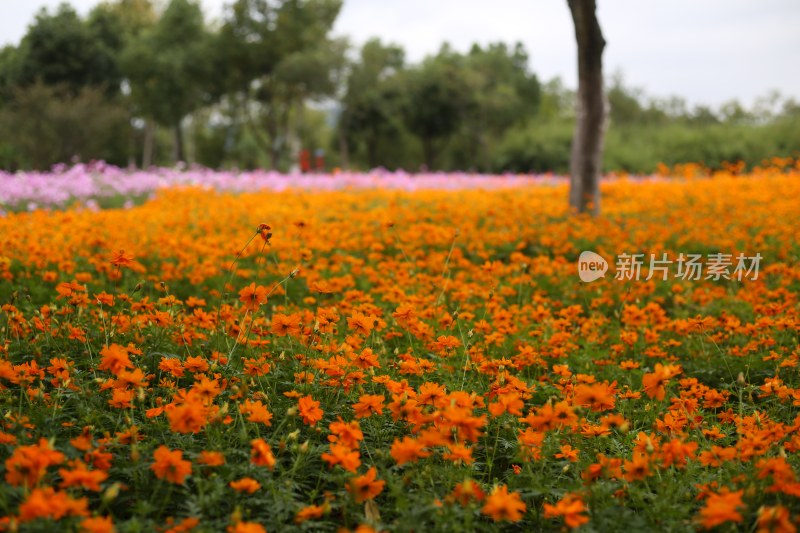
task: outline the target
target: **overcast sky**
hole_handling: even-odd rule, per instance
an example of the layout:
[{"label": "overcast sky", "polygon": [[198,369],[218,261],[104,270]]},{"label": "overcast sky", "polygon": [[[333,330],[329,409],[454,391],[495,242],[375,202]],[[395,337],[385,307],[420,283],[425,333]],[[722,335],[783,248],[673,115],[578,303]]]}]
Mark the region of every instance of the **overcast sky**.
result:
[{"label": "overcast sky", "polygon": [[[662,97],[680,95],[693,104],[718,105],[735,98],[749,105],[755,98],[775,89],[800,101],[800,0],[598,0],[600,22],[608,44],[604,57],[606,73],[623,72],[627,85],[643,89],[649,96]],[[576,85],[576,54],[572,24],[565,0],[357,0],[344,0],[344,6],[335,26],[336,35],[349,35],[357,45],[374,36],[403,45],[411,62],[437,51],[443,41],[449,41],[457,50],[466,51],[473,42],[523,42],[530,56],[532,69],[544,81],[559,75],[571,88]],[[59,0],[0,0],[0,43],[17,43],[41,6],[58,6]],[[226,0],[201,0],[210,18],[220,18]],[[72,0],[72,4],[84,15],[95,4],[96,0]]]}]

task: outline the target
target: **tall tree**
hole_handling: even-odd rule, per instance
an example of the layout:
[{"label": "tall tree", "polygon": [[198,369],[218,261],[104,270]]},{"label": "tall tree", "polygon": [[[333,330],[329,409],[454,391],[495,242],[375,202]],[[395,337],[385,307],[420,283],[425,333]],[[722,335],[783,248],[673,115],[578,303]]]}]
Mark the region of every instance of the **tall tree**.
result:
[{"label": "tall tree", "polygon": [[305,99],[333,93],[335,74],[343,63],[344,50],[341,42],[329,39],[328,35],[341,8],[341,0],[236,0],[229,7],[219,34],[216,56],[226,79],[226,86],[221,87],[233,109],[233,122],[237,129],[240,122],[248,125],[251,134],[269,155],[272,167],[276,169],[288,146],[290,116],[303,105]]},{"label": "tall tree", "polygon": [[490,156],[493,151],[493,141],[500,138],[503,132],[512,126],[525,123],[537,114],[540,98],[540,87],[537,77],[528,70],[528,56],[520,42],[512,50],[504,43],[493,43],[482,49],[477,43],[464,58],[464,82],[475,97],[475,105],[469,107],[464,130],[468,143],[461,143],[462,160],[453,161],[460,169],[476,165],[481,171],[488,171],[490,164]]},{"label": "tall tree", "polygon": [[202,12],[198,4],[189,0],[171,0],[167,8],[155,26],[144,31],[129,44],[122,56],[122,68],[130,83],[131,95],[143,115],[173,130],[174,136],[173,158],[176,162],[185,160],[182,124],[184,118],[208,101],[211,72],[207,59],[210,42],[204,24]]},{"label": "tall tree", "polygon": [[112,19],[117,21],[106,23],[118,25],[119,34],[114,37],[126,44],[138,36],[145,30],[152,27],[157,21],[158,17],[152,0],[105,0],[93,8],[89,15],[90,25],[93,20]]},{"label": "tall tree", "polygon": [[571,177],[570,192],[570,207],[581,213],[599,214],[600,210],[599,184],[601,175],[603,143],[608,112],[607,102],[604,91],[602,61],[602,55],[606,42],[602,34],[596,11],[596,0],[567,0],[573,19],[578,50],[578,75],[579,81],[576,111],[577,119],[572,148],[570,168]]},{"label": "tall tree", "polygon": [[419,68],[408,71],[406,87],[407,103],[404,107],[404,121],[409,131],[420,139],[426,166],[432,170],[435,166],[441,153],[456,132],[460,131],[470,110],[476,105],[476,97],[463,82],[463,57],[452,52],[446,43],[436,57],[426,59]]},{"label": "tall tree", "polygon": [[11,98],[14,91],[18,86],[21,78],[20,74],[22,57],[18,48],[11,45],[5,45],[0,51],[0,105],[7,103]]},{"label": "tall tree", "polygon": [[400,46],[382,44],[379,39],[371,39],[362,47],[359,60],[352,65],[348,76],[346,93],[342,99],[342,107],[337,126],[342,163],[346,167],[348,163],[350,148],[354,149],[363,144],[366,152],[366,161],[370,168],[378,167],[378,147],[381,140],[397,133],[399,125],[396,116],[398,112],[400,91],[398,85],[392,83],[392,77],[403,68],[404,52]]},{"label": "tall tree", "polygon": [[127,135],[130,129],[129,117],[125,108],[110,100],[101,88],[83,87],[76,93],[68,86],[51,86],[38,82],[32,85],[16,88],[12,93],[13,105],[0,108],[0,165],[9,168],[33,168],[44,170],[57,163],[69,162],[75,158],[84,160],[101,159],[114,164],[124,164],[127,153]]},{"label": "tall tree", "polygon": [[[158,19],[152,0],[105,0],[94,7],[89,14],[87,22],[102,43],[115,54],[119,76],[124,77],[123,69],[120,64],[123,53],[145,30],[153,27]],[[154,147],[156,123],[152,117],[144,114],[144,147],[142,155],[142,166],[147,167],[151,165]],[[138,107],[137,102],[130,98],[130,79],[126,81],[118,92],[123,96],[122,101],[128,108],[130,115],[142,117],[143,113]],[[136,128],[131,128],[129,141],[130,147],[128,163],[135,166],[138,137]]]},{"label": "tall tree", "polygon": [[77,93],[81,88],[89,86],[105,86],[110,92],[118,91],[120,79],[117,63],[115,44],[106,40],[108,32],[104,32],[104,27],[101,20],[83,21],[69,4],[63,2],[55,13],[51,14],[44,8],[37,14],[34,23],[30,26],[19,47],[18,81],[19,85],[29,85],[38,81],[48,85],[66,86],[72,93]]},{"label": "tall tree", "polygon": [[306,100],[320,100],[336,91],[339,74],[345,63],[346,41],[325,39],[309,49],[297,51],[285,57],[276,67],[273,75],[263,79],[257,95],[263,110],[261,121],[269,135],[269,151],[272,167],[277,169],[281,157],[292,150],[299,150],[297,134],[297,129],[302,126]]}]

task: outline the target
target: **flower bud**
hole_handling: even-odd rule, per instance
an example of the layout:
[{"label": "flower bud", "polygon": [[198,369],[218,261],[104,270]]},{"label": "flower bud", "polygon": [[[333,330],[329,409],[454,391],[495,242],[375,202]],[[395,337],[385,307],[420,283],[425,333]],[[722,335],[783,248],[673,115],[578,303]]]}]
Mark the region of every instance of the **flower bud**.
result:
[{"label": "flower bud", "polygon": [[116,499],[119,493],[120,489],[120,483],[116,482],[106,489],[102,496],[102,501],[107,504]]}]

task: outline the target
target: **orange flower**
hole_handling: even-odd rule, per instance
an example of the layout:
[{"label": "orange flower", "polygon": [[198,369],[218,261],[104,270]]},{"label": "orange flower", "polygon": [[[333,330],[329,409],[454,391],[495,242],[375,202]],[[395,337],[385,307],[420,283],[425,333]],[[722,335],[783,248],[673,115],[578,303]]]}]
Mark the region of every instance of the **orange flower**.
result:
[{"label": "orange flower", "polygon": [[267,426],[271,426],[271,420],[273,416],[263,404],[260,400],[254,402],[250,400],[246,400],[243,404],[239,406],[239,410],[243,415],[247,415],[247,420],[252,422],[261,423]]},{"label": "orange flower", "polygon": [[310,505],[303,508],[296,513],[294,520],[296,524],[300,524],[308,520],[316,519],[322,517],[325,511],[324,507],[316,505]]},{"label": "orange flower", "polygon": [[700,514],[699,521],[704,528],[710,529],[729,521],[738,523],[742,521],[744,517],[736,510],[744,506],[742,501],[743,489],[735,492],[712,493],[707,497],[704,508],[700,510]]},{"label": "orange flower", "polygon": [[339,465],[346,470],[355,473],[361,463],[360,458],[360,454],[357,450],[353,450],[346,445],[330,443],[331,453],[322,453],[321,458],[327,462],[331,466]]},{"label": "orange flower", "polygon": [[199,519],[192,517],[185,518],[176,523],[172,517],[167,517],[166,524],[169,529],[163,530],[163,533],[187,533],[194,530],[200,523]]},{"label": "orange flower", "polygon": [[332,433],[327,437],[329,442],[337,442],[349,448],[358,448],[360,440],[363,440],[364,436],[357,421],[352,421],[348,423],[344,422],[342,418],[338,417],[337,421],[332,422],[329,427]]},{"label": "orange flower", "polygon": [[257,480],[249,477],[245,477],[238,480],[232,481],[229,483],[230,487],[239,492],[246,492],[250,494],[255,492],[262,487]]},{"label": "orange flower", "polygon": [[10,485],[17,486],[22,485],[30,488],[34,486],[41,480],[49,466],[61,464],[64,460],[64,455],[52,448],[46,439],[42,438],[37,445],[30,445],[17,447],[9,458],[5,462],[6,473],[5,478]]},{"label": "orange flower", "polygon": [[[201,356],[188,356],[182,366],[182,369],[192,373],[202,373],[208,371],[209,365],[206,359]],[[180,369],[180,362],[176,359],[172,359],[178,364]],[[181,377],[183,373],[182,371],[177,377]]]},{"label": "orange flower", "polygon": [[325,280],[320,280],[314,281],[309,285],[309,290],[314,293],[327,294],[332,294],[336,292],[329,282]]},{"label": "orange flower", "polygon": [[644,479],[650,474],[649,465],[649,459],[643,454],[634,454],[632,460],[626,460],[624,463],[624,467],[625,473],[624,478],[630,482]]},{"label": "orange flower", "polygon": [[117,251],[112,253],[110,260],[111,264],[118,267],[129,267],[134,264],[134,256],[128,253],[124,250],[121,249]]},{"label": "orange flower", "polygon": [[266,244],[270,244],[270,240],[273,234],[271,230],[272,230],[271,226],[265,223],[260,223],[257,227],[256,231],[262,239]]},{"label": "orange flower", "polygon": [[183,455],[181,450],[171,450],[162,444],[154,453],[155,462],[150,467],[158,479],[163,479],[176,484],[182,484],[187,476],[191,474],[192,470],[192,463],[182,459]]},{"label": "orange flower", "polygon": [[644,391],[650,398],[654,398],[660,401],[664,399],[666,394],[666,390],[665,385],[671,376],[671,374],[668,369],[659,363],[656,363],[654,372],[644,374],[642,380]]},{"label": "orange flower", "polygon": [[416,313],[414,309],[411,305],[405,304],[401,304],[391,315],[396,319],[402,324],[406,323],[415,317]]},{"label": "orange flower", "polygon": [[59,473],[62,479],[61,486],[63,488],[75,486],[79,486],[92,491],[99,492],[101,489],[100,483],[107,479],[108,474],[101,470],[88,470],[85,464],[79,463],[71,470],[59,469]]},{"label": "orange flower", "polygon": [[184,375],[184,369],[180,359],[174,358],[162,358],[159,364],[159,369],[165,372],[170,373],[174,377],[179,378]]},{"label": "orange flower", "polygon": [[484,500],[486,496],[478,483],[471,479],[467,479],[461,483],[457,484],[454,489],[445,499],[446,502],[452,503],[456,502],[463,506],[467,506],[472,500],[479,502]]},{"label": "orange flower", "polygon": [[117,379],[115,383],[115,387],[120,388],[142,388],[147,386],[148,378],[141,369],[137,368],[131,371],[123,370],[119,372]]},{"label": "orange flower", "polygon": [[358,368],[363,369],[376,368],[380,368],[380,364],[378,361],[378,356],[369,348],[364,349],[364,350],[354,357],[353,364]]},{"label": "orange flower", "polygon": [[70,444],[76,449],[82,451],[88,451],[92,447],[92,443],[91,426],[85,426],[82,431],[81,435],[70,440]]},{"label": "orange flower", "polygon": [[81,531],[84,533],[114,533],[115,529],[111,517],[99,517],[86,518],[80,522]]},{"label": "orange flower", "polygon": [[575,409],[565,401],[562,401],[554,404],[548,403],[538,408],[535,416],[530,415],[520,420],[530,425],[533,430],[547,430],[565,427],[574,427],[578,424],[579,418],[575,413]]},{"label": "orange flower", "polygon": [[443,458],[457,463],[472,464],[474,460],[472,456],[472,448],[458,444],[447,444],[448,452],[443,454]]},{"label": "orange flower", "polygon": [[359,401],[352,406],[355,412],[355,417],[358,419],[369,417],[373,414],[381,415],[383,411],[383,406],[385,399],[383,395],[370,395],[369,394],[360,396]]},{"label": "orange flower", "polygon": [[796,533],[797,529],[791,520],[790,514],[788,509],[782,505],[778,505],[773,507],[764,506],[759,509],[757,524],[758,528],[757,533]]},{"label": "orange flower", "polygon": [[88,502],[87,498],[73,499],[65,491],[56,491],[50,487],[33,489],[28,497],[19,507],[19,522],[26,522],[40,518],[50,518],[58,520],[66,516],[88,516]]},{"label": "orange flower", "polygon": [[497,401],[489,405],[489,411],[493,416],[498,417],[505,413],[511,414],[515,416],[522,416],[522,411],[520,410],[524,407],[524,403],[518,393],[507,393],[498,395]]},{"label": "orange flower", "polygon": [[712,446],[710,450],[700,453],[698,460],[705,466],[717,467],[722,465],[725,462],[734,460],[739,455],[739,451],[734,447],[727,448],[718,446]]},{"label": "orange flower", "polygon": [[528,459],[537,460],[541,457],[541,447],[546,435],[545,432],[535,431],[531,427],[519,432],[517,439],[520,444],[524,446],[522,449],[524,454]]},{"label": "orange flower", "polygon": [[430,454],[422,443],[410,437],[406,436],[402,441],[395,439],[392,444],[390,454],[395,460],[398,466],[402,465],[408,462],[416,462],[418,459],[428,457]]},{"label": "orange flower", "polygon": [[773,481],[776,485],[793,482],[795,478],[793,470],[791,466],[784,457],[778,457],[759,460],[756,465],[759,470],[758,477],[760,479],[771,477]]},{"label": "orange flower", "polygon": [[606,411],[614,408],[615,404],[615,389],[616,381],[610,385],[606,383],[586,384],[578,385],[575,389],[573,400],[574,405],[591,408],[594,411]]},{"label": "orange flower", "polygon": [[108,371],[116,376],[123,370],[133,368],[133,365],[130,360],[128,350],[124,347],[114,343],[106,347],[102,348],[100,352],[101,357],[101,361],[97,368],[99,370]]},{"label": "orange flower", "polygon": [[376,479],[377,472],[375,467],[371,467],[366,474],[351,479],[346,489],[352,494],[356,502],[359,503],[372,499],[382,492],[385,485],[385,481]]},{"label": "orange flower", "polygon": [[193,397],[189,397],[186,402],[167,410],[167,417],[170,423],[170,428],[174,431],[180,433],[195,433],[201,431],[208,421],[208,408],[199,401]]},{"label": "orange flower", "polygon": [[259,466],[265,466],[272,470],[277,462],[268,443],[260,438],[258,438],[251,441],[251,462]]},{"label": "orange flower", "polygon": [[697,442],[683,442],[678,439],[674,439],[662,445],[660,452],[663,467],[667,468],[674,465],[677,468],[685,468],[688,459],[694,458],[695,452],[698,447]]},{"label": "orange flower", "polygon": [[627,432],[630,426],[627,420],[621,415],[617,413],[612,413],[601,417],[600,422],[602,427],[610,430],[616,428],[623,432]]},{"label": "orange flower", "polygon": [[219,466],[225,464],[225,460],[224,456],[221,452],[213,451],[200,451],[200,457],[197,462],[206,466],[212,466],[210,467]]},{"label": "orange flower", "polygon": [[272,321],[271,332],[277,336],[282,336],[291,335],[296,336],[301,333],[301,319],[300,315],[292,315],[274,314],[271,319]]},{"label": "orange flower", "polygon": [[134,399],[135,393],[134,391],[130,390],[117,389],[115,388],[112,393],[112,398],[108,402],[110,406],[117,408],[124,409],[128,409],[134,407],[130,402]]},{"label": "orange flower", "polygon": [[347,319],[348,326],[365,337],[369,336],[377,321],[376,317],[365,315],[357,312]]},{"label": "orange flower", "polygon": [[302,397],[298,400],[298,406],[299,412],[305,424],[313,426],[322,419],[324,413],[320,406],[320,402],[313,399],[313,397],[309,395]]},{"label": "orange flower", "polygon": [[240,521],[233,525],[227,527],[227,533],[267,533],[266,529],[258,523],[252,522],[244,522]]},{"label": "orange flower", "polygon": [[545,503],[543,507],[545,518],[563,518],[567,527],[572,528],[576,528],[588,522],[589,518],[585,515],[586,509],[585,505],[580,496],[568,493],[555,505]]},{"label": "orange flower", "polygon": [[239,295],[240,296],[239,300],[243,303],[246,310],[255,312],[263,304],[267,301],[267,295],[269,291],[266,287],[252,283],[250,285],[240,290]]},{"label": "orange flower", "polygon": [[114,303],[114,296],[105,292],[100,293],[95,295],[95,299],[97,303],[111,307],[113,307]]},{"label": "orange flower", "polygon": [[508,488],[504,485],[497,485],[491,492],[481,510],[482,513],[490,517],[495,521],[501,521],[505,520],[515,522],[522,519],[527,508],[525,503],[521,499],[519,493],[515,492],[509,493]]},{"label": "orange flower", "polygon": [[217,379],[213,379],[203,376],[200,380],[195,382],[190,392],[190,399],[196,401],[198,400],[207,405],[211,403],[221,392],[220,385]]},{"label": "orange flower", "polygon": [[566,459],[572,462],[577,462],[578,458],[579,450],[573,448],[569,445],[562,445],[560,448],[560,453],[555,454],[555,457],[558,458]]},{"label": "orange flower", "polygon": [[418,403],[422,405],[430,405],[435,406],[446,397],[446,391],[445,387],[439,384],[431,382],[425,382],[420,386],[417,398]]}]

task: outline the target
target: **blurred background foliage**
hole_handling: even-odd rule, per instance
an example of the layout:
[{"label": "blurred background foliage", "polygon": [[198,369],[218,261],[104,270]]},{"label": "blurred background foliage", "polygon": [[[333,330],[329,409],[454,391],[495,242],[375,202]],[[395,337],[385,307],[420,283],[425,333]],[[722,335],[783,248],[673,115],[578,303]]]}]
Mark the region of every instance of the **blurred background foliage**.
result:
[{"label": "blurred background foliage", "polygon": [[[530,70],[528,52],[519,44],[497,43],[460,53],[445,45],[419,64],[409,64],[401,47],[374,39],[355,49],[347,39],[330,35],[341,6],[341,0],[235,0],[228,5],[221,20],[211,25],[195,0],[170,0],[157,7],[149,0],[107,0],[82,17],[66,2],[54,11],[40,10],[19,44],[0,49],[0,167],[7,169],[46,169],[58,162],[101,159],[117,165],[170,165],[180,161],[216,168],[294,168],[300,151],[324,152],[326,167],[449,170],[492,172],[567,172],[574,121],[574,92],[556,79],[543,82]],[[649,174],[661,163],[699,162],[716,169],[727,161],[743,161],[751,167],[770,157],[795,155],[800,145],[800,103],[776,93],[766,95],[748,109],[734,100],[717,109],[701,106],[690,108],[682,98],[654,99],[627,85],[619,72],[607,80],[610,115],[604,162],[606,169]]]}]

